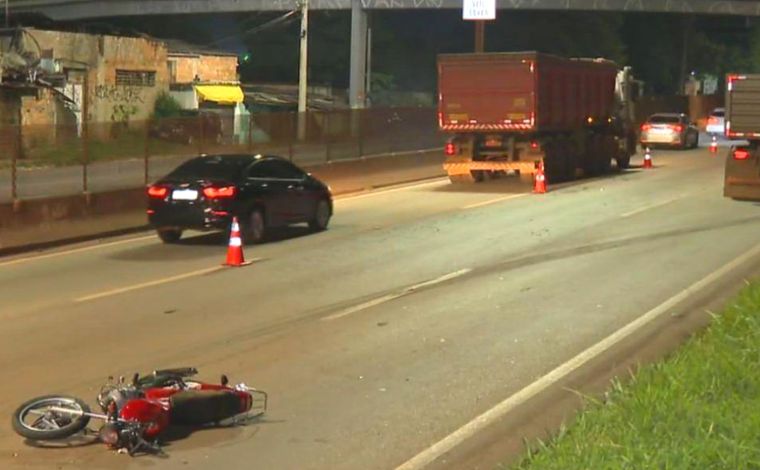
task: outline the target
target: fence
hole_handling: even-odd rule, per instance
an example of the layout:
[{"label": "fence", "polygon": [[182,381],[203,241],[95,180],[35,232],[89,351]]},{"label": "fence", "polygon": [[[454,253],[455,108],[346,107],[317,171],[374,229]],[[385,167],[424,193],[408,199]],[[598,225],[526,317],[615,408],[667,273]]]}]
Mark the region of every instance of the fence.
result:
[{"label": "fence", "polygon": [[302,117],[305,131],[299,138],[298,113],[290,112],[232,116],[204,113],[191,116],[145,121],[90,123],[83,129],[76,126],[0,126],[0,201],[96,192],[117,189],[139,187],[161,177],[183,161],[199,154],[230,153],[255,153],[280,155],[303,167],[350,159],[364,158],[441,146],[443,139],[437,128],[436,111],[432,108],[384,108],[361,110],[339,110],[327,112],[307,112]]}]

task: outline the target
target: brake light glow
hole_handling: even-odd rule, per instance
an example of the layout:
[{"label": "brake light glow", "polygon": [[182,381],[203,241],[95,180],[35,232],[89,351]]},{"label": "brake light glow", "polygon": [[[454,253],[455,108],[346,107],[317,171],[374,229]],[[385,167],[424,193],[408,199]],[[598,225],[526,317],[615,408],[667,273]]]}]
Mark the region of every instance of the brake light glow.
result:
[{"label": "brake light glow", "polygon": [[530,148],[536,150],[534,149],[538,149],[539,145],[537,141],[531,141],[530,144]]},{"label": "brake light glow", "polygon": [[683,130],[683,126],[681,125],[671,125],[670,127],[677,132],[679,132],[679,133]]},{"label": "brake light glow", "polygon": [[169,191],[168,187],[162,186],[154,186],[156,185],[148,187],[147,192],[148,196],[152,198],[160,198],[162,199],[166,197]]},{"label": "brake light glow", "polygon": [[733,158],[736,160],[745,160],[749,159],[750,155],[750,152],[745,149],[739,148],[734,150],[733,154]]},{"label": "brake light glow", "polygon": [[445,145],[445,155],[455,155],[456,153],[456,146],[455,144],[451,142],[447,142]]},{"label": "brake light glow", "polygon": [[215,187],[207,187],[203,189],[203,193],[206,198],[211,199],[230,198],[236,196],[237,189],[235,186]]},{"label": "brake light glow", "polygon": [[646,123],[642,125],[641,128],[642,131],[646,131],[650,130],[652,126],[650,124],[646,124]]},{"label": "brake light glow", "polygon": [[718,124],[718,120],[717,117],[710,117],[708,120],[708,124]]}]

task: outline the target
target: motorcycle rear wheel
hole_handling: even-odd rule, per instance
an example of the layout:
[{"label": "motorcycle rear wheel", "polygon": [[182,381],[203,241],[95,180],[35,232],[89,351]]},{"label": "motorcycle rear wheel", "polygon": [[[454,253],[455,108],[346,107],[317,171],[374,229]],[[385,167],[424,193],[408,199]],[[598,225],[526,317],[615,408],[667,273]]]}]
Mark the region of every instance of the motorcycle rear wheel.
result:
[{"label": "motorcycle rear wheel", "polygon": [[[12,427],[16,433],[28,439],[41,441],[63,439],[83,430],[89,422],[90,417],[81,413],[89,413],[90,409],[88,405],[78,398],[61,395],[49,395],[34,398],[20,405],[14,412],[12,416]],[[51,407],[56,407],[72,410],[72,414],[52,410]]]}]

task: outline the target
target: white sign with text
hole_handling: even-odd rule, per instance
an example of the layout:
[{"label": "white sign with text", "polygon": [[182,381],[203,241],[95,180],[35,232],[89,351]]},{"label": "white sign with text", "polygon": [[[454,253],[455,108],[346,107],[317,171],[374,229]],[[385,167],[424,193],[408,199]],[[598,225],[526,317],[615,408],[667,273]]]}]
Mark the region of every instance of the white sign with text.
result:
[{"label": "white sign with text", "polygon": [[463,0],[463,20],[494,20],[496,17],[496,0]]}]

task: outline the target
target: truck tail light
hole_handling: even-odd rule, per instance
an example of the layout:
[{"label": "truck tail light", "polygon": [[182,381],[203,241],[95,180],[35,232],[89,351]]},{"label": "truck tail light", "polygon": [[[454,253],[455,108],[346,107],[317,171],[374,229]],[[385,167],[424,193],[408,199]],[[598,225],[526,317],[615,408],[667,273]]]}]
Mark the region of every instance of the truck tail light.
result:
[{"label": "truck tail light", "polygon": [[456,145],[452,142],[447,142],[445,145],[445,155],[451,156],[456,154],[457,150]]},{"label": "truck tail light", "polygon": [[217,187],[212,186],[203,188],[203,193],[206,198],[210,199],[214,199],[231,198],[235,196],[237,192],[237,188],[235,186],[231,186]]},{"label": "truck tail light", "polygon": [[733,151],[733,159],[736,160],[745,160],[749,159],[750,155],[749,151],[743,148],[738,148]]},{"label": "truck tail light", "polygon": [[147,195],[152,198],[162,199],[166,197],[169,191],[169,189],[165,186],[153,185],[147,188]]}]

